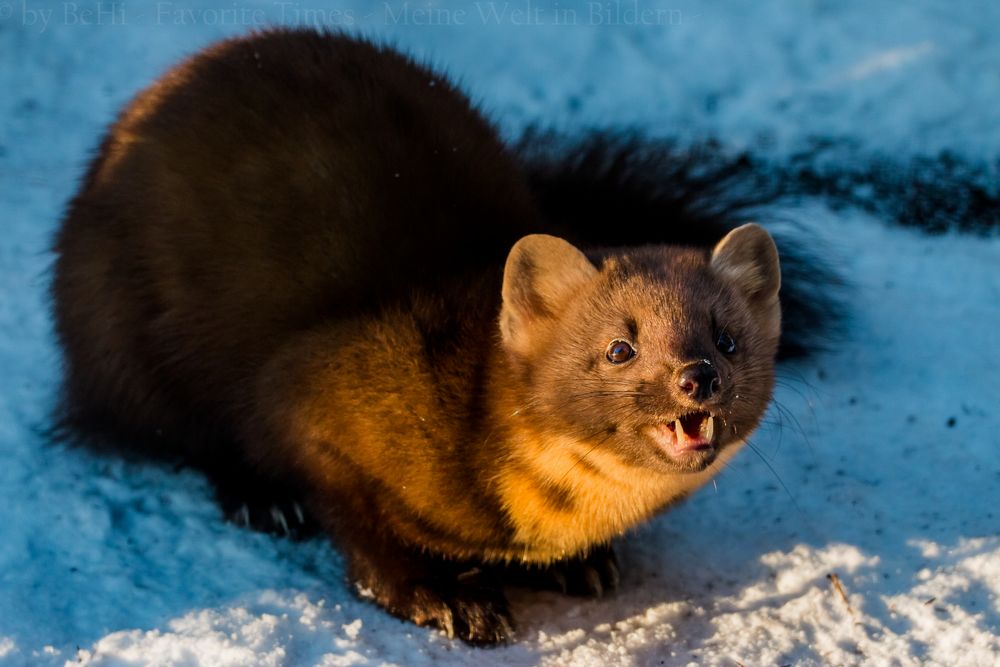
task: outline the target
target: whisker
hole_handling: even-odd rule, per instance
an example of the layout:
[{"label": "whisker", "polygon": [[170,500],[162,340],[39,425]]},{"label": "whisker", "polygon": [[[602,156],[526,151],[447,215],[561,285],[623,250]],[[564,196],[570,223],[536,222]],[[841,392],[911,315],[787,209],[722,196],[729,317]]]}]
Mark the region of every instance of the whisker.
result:
[{"label": "whisker", "polygon": [[744,441],[747,445],[767,467],[784,490],[791,501],[796,510],[801,514],[802,511],[795,498],[779,475],[771,464],[758,448],[748,439]]},{"label": "whisker", "polygon": [[787,408],[779,401],[773,399],[772,403],[783,420],[787,418],[801,437],[811,451],[815,452],[811,439],[799,420],[792,411]]}]

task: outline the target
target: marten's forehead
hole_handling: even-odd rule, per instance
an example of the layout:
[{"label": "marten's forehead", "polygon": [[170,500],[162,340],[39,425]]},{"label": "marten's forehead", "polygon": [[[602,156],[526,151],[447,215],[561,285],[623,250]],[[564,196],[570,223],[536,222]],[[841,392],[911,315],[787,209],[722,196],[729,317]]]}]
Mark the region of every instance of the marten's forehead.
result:
[{"label": "marten's forehead", "polygon": [[729,293],[723,282],[709,267],[707,253],[696,249],[652,249],[644,254],[627,256],[607,267],[606,275],[609,297],[621,307],[636,311],[637,316],[646,310],[648,314],[672,319],[677,311],[690,312],[706,309],[727,299]]},{"label": "marten's forehead", "polygon": [[698,273],[708,270],[709,256],[707,251],[695,248],[660,246],[647,246],[630,250],[628,253],[606,258],[602,270],[610,279],[619,281],[638,280],[648,281],[655,283],[676,281],[692,273]]}]

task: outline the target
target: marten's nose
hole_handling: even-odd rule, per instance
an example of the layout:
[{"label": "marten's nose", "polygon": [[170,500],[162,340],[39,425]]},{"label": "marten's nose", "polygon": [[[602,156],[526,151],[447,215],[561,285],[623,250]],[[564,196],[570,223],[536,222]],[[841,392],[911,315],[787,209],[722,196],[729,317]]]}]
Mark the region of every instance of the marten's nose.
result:
[{"label": "marten's nose", "polygon": [[721,389],[721,380],[717,371],[709,362],[703,360],[696,363],[683,367],[678,376],[678,386],[683,393],[696,401],[705,402]]}]

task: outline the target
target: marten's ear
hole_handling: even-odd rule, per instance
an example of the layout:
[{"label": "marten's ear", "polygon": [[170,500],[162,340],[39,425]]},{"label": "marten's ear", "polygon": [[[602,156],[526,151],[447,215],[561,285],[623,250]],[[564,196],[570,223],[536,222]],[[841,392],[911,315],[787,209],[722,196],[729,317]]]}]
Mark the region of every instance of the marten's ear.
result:
[{"label": "marten's ear", "polygon": [[547,235],[537,234],[523,237],[511,248],[504,270],[500,324],[504,347],[518,354],[526,354],[530,349],[533,327],[542,321],[555,317],[574,294],[597,275],[597,269],[577,248],[562,239]]},{"label": "marten's ear", "polygon": [[755,309],[755,315],[764,330],[775,336],[779,335],[781,315],[778,294],[781,282],[779,256],[773,240],[767,231],[757,224],[749,223],[732,230],[713,249],[710,263],[713,270],[740,290]]},{"label": "marten's ear", "polygon": [[721,240],[712,251],[711,266],[716,273],[736,286],[753,302],[769,302],[776,299],[781,283],[779,258],[775,244],[769,233],[762,227],[752,222],[734,229]]},{"label": "marten's ear", "polygon": [[781,306],[778,300],[778,291],[781,287],[781,266],[778,260],[778,251],[770,234],[760,225],[750,223],[736,228],[717,243],[712,251],[712,270],[740,290],[754,308],[757,319],[765,330],[776,337],[781,329]]}]

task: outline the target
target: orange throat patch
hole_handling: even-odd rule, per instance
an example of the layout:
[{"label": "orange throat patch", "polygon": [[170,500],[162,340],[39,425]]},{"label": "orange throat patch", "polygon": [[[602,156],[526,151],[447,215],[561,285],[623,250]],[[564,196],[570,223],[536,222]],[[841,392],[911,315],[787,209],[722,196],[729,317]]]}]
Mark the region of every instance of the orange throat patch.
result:
[{"label": "orange throat patch", "polygon": [[739,442],[726,446],[713,464],[698,473],[667,473],[629,464],[614,453],[598,447],[586,440],[544,433],[531,429],[517,428],[512,435],[514,452],[501,468],[497,480],[503,506],[515,530],[516,558],[524,561],[545,563],[572,556],[620,535],[672,502],[685,496],[710,480],[739,448]]}]

